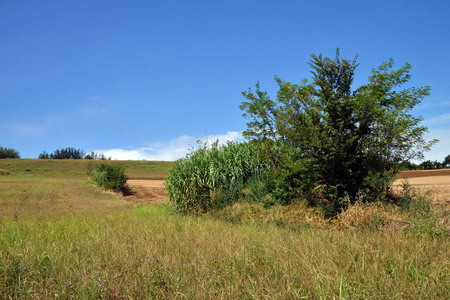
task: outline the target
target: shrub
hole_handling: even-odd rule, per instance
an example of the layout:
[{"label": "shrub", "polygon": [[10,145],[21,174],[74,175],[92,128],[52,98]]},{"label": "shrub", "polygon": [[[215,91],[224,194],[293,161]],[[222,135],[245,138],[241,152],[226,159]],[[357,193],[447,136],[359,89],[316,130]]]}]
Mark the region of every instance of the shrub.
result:
[{"label": "shrub", "polygon": [[11,148],[0,147],[0,159],[7,158],[15,158],[19,159],[20,157],[19,152]]},{"label": "shrub", "polygon": [[6,175],[10,175],[11,174],[8,170],[0,169],[0,176]]},{"label": "shrub", "polygon": [[125,172],[125,167],[120,165],[116,165],[114,166],[108,163],[101,163],[98,167],[90,172],[90,176],[95,183],[102,188],[108,190],[112,190],[118,192],[122,191],[126,186],[126,182],[128,178]]},{"label": "shrub", "polygon": [[229,143],[223,146],[214,145],[210,149],[205,145],[189,154],[184,158],[176,162],[166,178],[166,185],[170,199],[182,212],[203,212],[233,204],[240,199],[244,199],[248,201],[261,201],[267,193],[265,173],[270,166],[259,157],[257,148],[253,145],[248,143]]}]

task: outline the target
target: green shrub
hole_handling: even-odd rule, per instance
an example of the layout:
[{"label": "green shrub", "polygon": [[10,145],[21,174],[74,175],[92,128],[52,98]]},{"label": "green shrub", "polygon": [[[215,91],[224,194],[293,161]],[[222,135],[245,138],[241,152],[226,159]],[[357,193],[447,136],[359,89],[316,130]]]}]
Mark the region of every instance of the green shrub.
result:
[{"label": "green shrub", "polygon": [[0,175],[10,175],[11,174],[8,170],[0,169]]},{"label": "green shrub", "polygon": [[203,146],[189,154],[184,158],[176,162],[166,178],[166,186],[168,190],[170,199],[182,212],[203,212],[233,204],[240,199],[244,199],[248,201],[260,201],[267,193],[265,173],[270,166],[259,157],[257,148],[253,145],[248,143],[233,143],[229,142],[226,146],[219,146],[215,145],[210,149]]},{"label": "green shrub", "polygon": [[90,175],[93,181],[99,186],[107,190],[112,190],[118,192],[122,191],[126,186],[126,182],[128,178],[125,172],[125,167],[120,165],[114,166],[108,163],[101,163],[98,167],[90,172]]}]

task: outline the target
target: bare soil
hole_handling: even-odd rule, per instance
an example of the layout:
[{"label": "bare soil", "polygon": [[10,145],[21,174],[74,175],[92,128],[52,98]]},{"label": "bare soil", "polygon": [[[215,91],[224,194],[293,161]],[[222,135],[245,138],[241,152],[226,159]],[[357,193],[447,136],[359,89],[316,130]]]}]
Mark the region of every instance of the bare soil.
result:
[{"label": "bare soil", "polygon": [[164,180],[156,179],[130,179],[127,181],[129,188],[125,191],[124,196],[125,200],[134,203],[139,204],[143,203],[150,204],[155,204],[168,202],[168,197],[167,192],[164,186]]}]

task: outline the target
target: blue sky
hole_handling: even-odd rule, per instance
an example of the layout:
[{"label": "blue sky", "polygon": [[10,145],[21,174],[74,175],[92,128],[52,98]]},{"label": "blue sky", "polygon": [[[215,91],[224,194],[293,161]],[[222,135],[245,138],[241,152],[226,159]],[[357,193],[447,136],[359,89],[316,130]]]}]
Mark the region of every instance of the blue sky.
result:
[{"label": "blue sky", "polygon": [[364,84],[371,69],[392,57],[399,69],[406,61],[413,65],[409,86],[432,86],[431,94],[414,110],[414,114],[424,116],[424,123],[429,129],[428,139],[438,138],[442,141],[426,154],[426,159],[442,161],[450,152],[450,83],[448,74],[450,63],[450,2],[446,1],[284,1],[213,1],[156,1],[114,0],[40,1],[0,0],[0,146],[17,149],[23,158],[37,158],[40,153],[72,146],[87,151],[101,151],[116,159],[172,160],[181,157],[200,139],[242,140],[241,134],[247,126],[238,105],[245,99],[240,95],[259,80],[263,89],[275,95],[276,85],[273,79],[275,75],[295,83],[310,76],[308,63],[311,53],[332,56],[338,46],[341,50],[341,57],[351,59],[357,54],[360,65],[356,71],[356,85]]}]

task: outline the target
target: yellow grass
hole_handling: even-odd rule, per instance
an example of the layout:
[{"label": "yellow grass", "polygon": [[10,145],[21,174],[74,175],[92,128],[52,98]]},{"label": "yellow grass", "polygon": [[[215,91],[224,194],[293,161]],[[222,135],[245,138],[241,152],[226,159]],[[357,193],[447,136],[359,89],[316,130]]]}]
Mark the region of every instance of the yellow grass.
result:
[{"label": "yellow grass", "polygon": [[[448,251],[450,244],[448,236],[413,228],[401,230],[382,230],[370,224],[402,215],[393,208],[384,209],[380,206],[356,206],[341,216],[341,223],[349,225],[336,228],[332,225],[316,226],[324,219],[305,206],[277,207],[265,211],[261,206],[239,204],[228,209],[234,214],[247,217],[240,225],[211,216],[185,216],[172,213],[171,208],[161,205],[133,205],[125,203],[121,196],[104,193],[89,182],[82,170],[82,165],[72,162],[29,162],[25,160],[12,163],[5,168],[5,162],[0,162],[0,166],[14,173],[0,178],[0,299],[448,299],[450,295],[450,268]],[[293,228],[276,223],[282,218],[306,225]],[[139,168],[140,162],[129,168]]]}]

